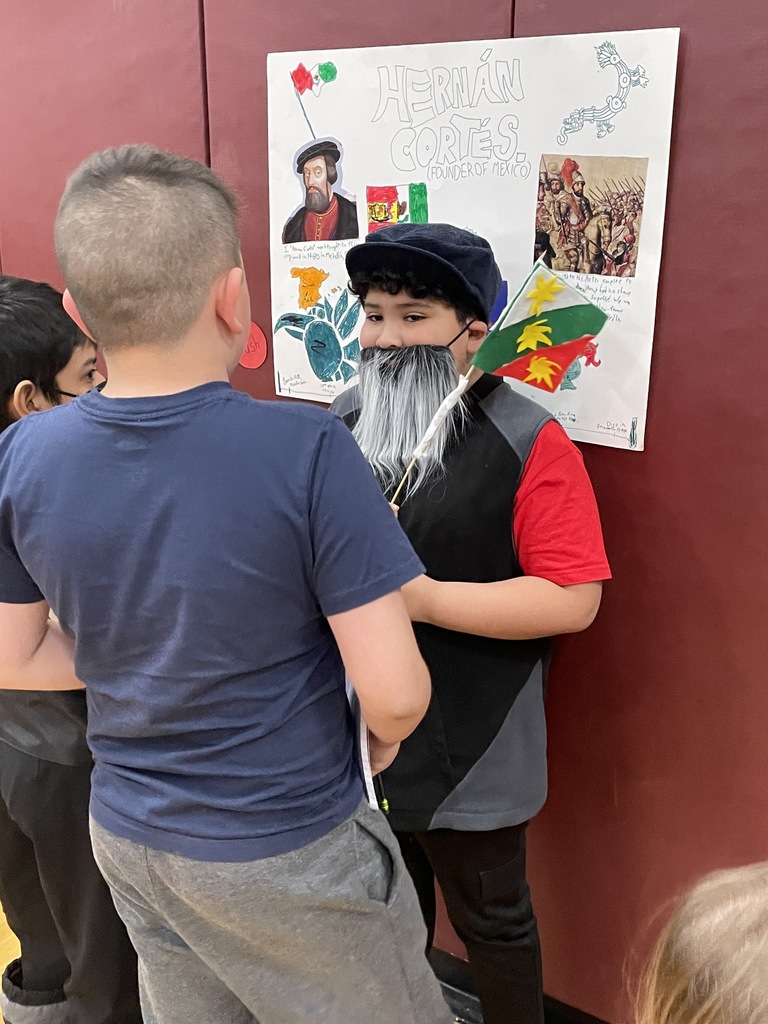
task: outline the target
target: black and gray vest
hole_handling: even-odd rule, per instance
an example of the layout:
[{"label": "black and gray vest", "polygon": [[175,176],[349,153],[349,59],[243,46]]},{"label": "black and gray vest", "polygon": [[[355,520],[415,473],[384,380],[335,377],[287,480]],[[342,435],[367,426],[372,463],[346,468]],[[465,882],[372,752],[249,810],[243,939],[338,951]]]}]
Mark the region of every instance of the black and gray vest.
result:
[{"label": "black and gray vest", "polygon": [[[434,694],[424,720],[403,743],[395,763],[381,776],[393,829],[404,831],[446,828],[469,831],[490,830],[521,823],[532,817],[543,805],[547,789],[544,685],[551,640],[512,641],[486,638],[416,623],[414,628],[421,652],[431,672]],[[536,403],[516,393],[500,379],[484,374],[469,394],[470,423],[459,441],[446,452],[445,474],[410,496],[400,506],[399,521],[432,579],[449,581],[490,582],[523,576],[513,540],[513,515],[515,498],[526,461],[541,428],[552,416]],[[340,396],[331,407],[352,428],[358,416],[356,387]]]}]

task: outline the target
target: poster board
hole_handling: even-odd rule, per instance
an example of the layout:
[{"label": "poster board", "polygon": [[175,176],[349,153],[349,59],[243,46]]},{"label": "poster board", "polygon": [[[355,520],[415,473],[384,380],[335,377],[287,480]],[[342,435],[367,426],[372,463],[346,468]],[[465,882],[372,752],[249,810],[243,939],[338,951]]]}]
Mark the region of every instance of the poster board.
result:
[{"label": "poster board", "polygon": [[551,410],[573,439],[638,450],[643,449],[657,287],[661,254],[679,29],[659,29],[584,35],[271,54],[268,60],[271,290],[276,394],[328,403],[354,381],[361,311],[346,289],[345,252],[371,231],[396,221],[448,222],[476,231],[490,241],[511,295],[542,253],[554,269],[610,316],[596,346],[572,365],[558,389],[551,394],[516,381],[510,384]]}]

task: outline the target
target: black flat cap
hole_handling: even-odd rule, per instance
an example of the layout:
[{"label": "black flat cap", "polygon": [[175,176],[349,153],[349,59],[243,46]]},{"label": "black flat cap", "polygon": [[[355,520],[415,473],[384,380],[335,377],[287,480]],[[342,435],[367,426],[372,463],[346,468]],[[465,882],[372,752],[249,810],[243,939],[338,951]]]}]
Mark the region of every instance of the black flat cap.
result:
[{"label": "black flat cap", "polygon": [[298,154],[296,167],[297,173],[301,174],[307,161],[320,156],[329,156],[334,162],[338,162],[341,158],[341,154],[337,145],[333,142],[329,140],[321,140],[313,143]]},{"label": "black flat cap", "polygon": [[502,279],[490,245],[487,240],[472,232],[449,224],[431,223],[427,224],[403,223],[385,227],[368,234],[364,242],[351,248],[346,255],[346,265],[350,276],[358,271],[371,272],[388,268],[397,269],[409,269],[418,274],[425,284],[444,284],[451,280],[476,301],[487,323],[501,287]]}]

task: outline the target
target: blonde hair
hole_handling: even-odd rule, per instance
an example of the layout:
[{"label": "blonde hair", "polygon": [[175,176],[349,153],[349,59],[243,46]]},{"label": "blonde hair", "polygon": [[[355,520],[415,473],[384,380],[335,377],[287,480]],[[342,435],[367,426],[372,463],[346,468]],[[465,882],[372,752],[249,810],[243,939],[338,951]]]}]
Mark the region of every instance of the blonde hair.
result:
[{"label": "blonde hair", "polygon": [[768,862],[740,868],[716,872],[703,879],[683,899],[663,929],[642,979],[637,1005],[636,1024],[766,1024],[768,1020]]}]

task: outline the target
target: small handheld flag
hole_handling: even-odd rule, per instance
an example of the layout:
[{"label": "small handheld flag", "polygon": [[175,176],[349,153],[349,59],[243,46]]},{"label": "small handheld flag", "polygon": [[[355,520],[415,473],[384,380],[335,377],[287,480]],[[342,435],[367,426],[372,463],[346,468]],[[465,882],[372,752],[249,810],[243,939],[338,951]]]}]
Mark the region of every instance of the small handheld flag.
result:
[{"label": "small handheld flag", "polygon": [[518,380],[553,393],[559,386],[570,365],[584,354],[606,322],[607,315],[543,264],[538,262],[484,340],[470,364],[482,371]]},{"label": "small handheld flag", "polygon": [[424,456],[439,428],[464,394],[484,372],[515,379],[551,393],[557,389],[570,365],[587,352],[607,320],[607,315],[538,260],[516,294],[508,304],[485,338],[471,362],[469,370],[441,404],[416,448],[411,461],[391,500],[394,504],[418,460]]}]

